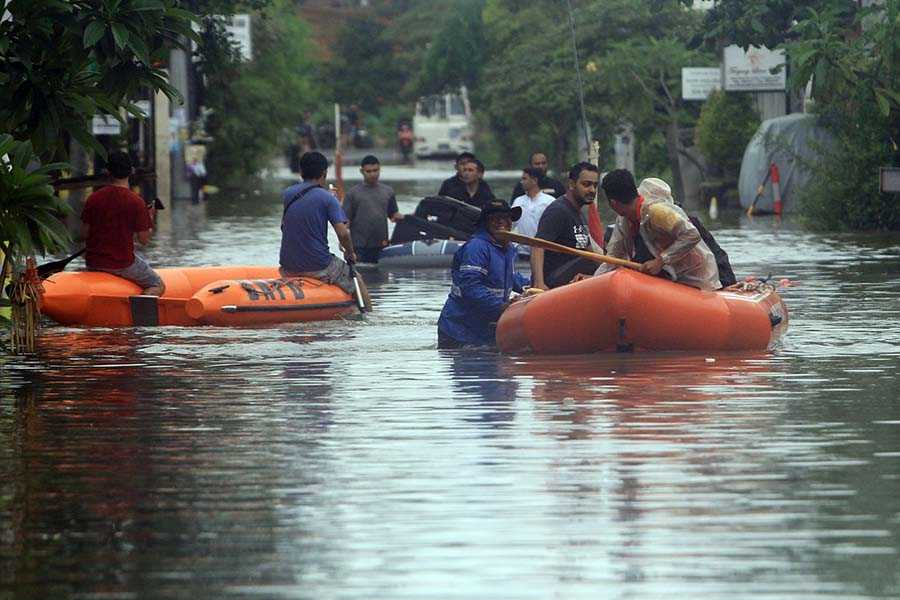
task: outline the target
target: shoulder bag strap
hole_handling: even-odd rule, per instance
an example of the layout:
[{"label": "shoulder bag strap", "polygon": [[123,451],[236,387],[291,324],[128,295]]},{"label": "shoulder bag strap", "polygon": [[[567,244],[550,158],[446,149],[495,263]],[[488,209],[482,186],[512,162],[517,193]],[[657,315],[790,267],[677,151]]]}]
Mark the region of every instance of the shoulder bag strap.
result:
[{"label": "shoulder bag strap", "polygon": [[282,217],[282,225],[283,227],[285,217],[289,208],[298,200],[305,196],[310,190],[317,188],[322,188],[318,185],[314,185],[300,191],[291,198],[285,206]]}]

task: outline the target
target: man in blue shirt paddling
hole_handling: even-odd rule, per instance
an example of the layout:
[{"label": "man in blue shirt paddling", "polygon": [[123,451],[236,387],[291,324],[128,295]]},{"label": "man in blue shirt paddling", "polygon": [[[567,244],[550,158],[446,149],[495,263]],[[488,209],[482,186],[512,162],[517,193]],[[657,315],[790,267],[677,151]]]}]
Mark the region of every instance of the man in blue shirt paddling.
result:
[{"label": "man in blue shirt paddling", "polygon": [[452,287],[438,321],[438,348],[457,348],[465,346],[493,346],[495,342],[496,324],[502,313],[509,305],[512,292],[522,293],[529,280],[515,271],[516,250],[514,246],[495,237],[498,232],[511,230],[513,222],[521,216],[522,211],[520,207],[511,208],[504,200],[492,199],[484,205],[477,229],[472,238],[455,253],[452,268]]},{"label": "man in blue shirt paddling", "polygon": [[[282,223],[282,238],[280,252],[280,272],[283,277],[308,276],[340,287],[349,294],[354,295],[355,287],[348,263],[354,263],[356,258],[346,216],[337,199],[323,187],[326,183],[328,166],[327,158],[317,151],[306,152],[300,159],[299,164],[303,182],[286,188],[282,195],[284,207]],[[336,233],[343,252],[344,262],[329,252],[327,237],[327,226],[329,222]],[[361,290],[364,298],[365,291]]]}]

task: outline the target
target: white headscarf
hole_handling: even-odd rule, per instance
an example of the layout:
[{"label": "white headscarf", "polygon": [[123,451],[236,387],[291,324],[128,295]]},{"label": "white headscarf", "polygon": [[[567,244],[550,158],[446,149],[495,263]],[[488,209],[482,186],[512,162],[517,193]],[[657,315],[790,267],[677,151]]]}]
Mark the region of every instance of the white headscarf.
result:
[{"label": "white headscarf", "polygon": [[638,193],[648,201],[663,201],[674,205],[674,201],[670,186],[664,181],[658,178],[644,178],[638,187]]}]

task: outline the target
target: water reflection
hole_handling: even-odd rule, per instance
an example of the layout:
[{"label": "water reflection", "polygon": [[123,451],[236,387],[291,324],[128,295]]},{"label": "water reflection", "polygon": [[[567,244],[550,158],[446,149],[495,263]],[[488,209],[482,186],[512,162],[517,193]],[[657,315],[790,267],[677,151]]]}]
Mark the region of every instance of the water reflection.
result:
[{"label": "water reflection", "polygon": [[448,360],[455,394],[453,399],[465,410],[463,419],[468,422],[480,424],[489,429],[494,429],[508,427],[515,419],[514,407],[518,385],[516,379],[505,372],[504,365],[507,359],[496,353],[484,350],[440,350],[439,354]]},{"label": "water reflection", "polygon": [[[361,321],[295,324],[263,329],[179,328],[102,330],[50,327],[42,333],[40,357],[0,359],[0,597],[330,598],[419,597],[589,598],[604,597],[890,598],[900,596],[896,557],[900,544],[900,410],[895,390],[900,368],[900,244],[896,238],[812,234],[729,214],[715,231],[740,273],[789,277],[799,284],[784,291],[793,322],[783,350],[761,355],[632,355],[544,357],[436,350],[435,325],[450,283],[447,271],[375,271],[365,274],[378,309]],[[270,264],[277,255],[279,203],[265,192],[251,203],[221,195],[198,207],[176,203],[150,259],[160,265],[249,263]],[[432,183],[409,184],[403,203]]]}]

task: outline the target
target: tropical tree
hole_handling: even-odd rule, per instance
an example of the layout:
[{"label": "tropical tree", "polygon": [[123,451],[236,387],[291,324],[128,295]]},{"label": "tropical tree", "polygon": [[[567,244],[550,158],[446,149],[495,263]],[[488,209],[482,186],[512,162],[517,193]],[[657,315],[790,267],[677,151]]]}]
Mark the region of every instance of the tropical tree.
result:
[{"label": "tropical tree", "polygon": [[746,94],[717,91],[712,93],[702,107],[696,130],[696,136],[699,148],[710,164],[715,166],[726,178],[737,180],[745,148],[759,127],[760,120],[752,105],[751,97]]},{"label": "tropical tree", "polygon": [[457,0],[452,6],[448,16],[426,52],[418,79],[418,92],[422,95],[441,92],[464,85],[476,89],[481,74],[486,52],[482,11],[484,7],[484,0]]},{"label": "tropical tree", "polygon": [[800,198],[807,217],[814,225],[831,229],[900,229],[900,205],[897,194],[882,193],[877,186],[877,168],[888,165],[900,167],[900,92],[897,88],[900,70],[900,0],[885,0],[885,2],[857,12],[849,23],[843,13],[833,10],[811,10],[792,28],[798,37],[785,45],[792,59],[792,83],[796,88],[811,80],[816,112],[820,114],[822,123],[835,135],[837,143],[822,150],[823,159],[810,166],[815,176]]},{"label": "tropical tree", "polygon": [[52,2],[9,2],[4,5],[10,17],[0,23],[0,130],[20,140],[30,140],[34,150],[42,160],[66,155],[65,134],[104,155],[104,149],[89,131],[89,119],[100,111],[120,118],[120,109],[141,115],[131,101],[141,89],[161,90],[174,98],[179,94],[168,84],[162,67],[167,48],[194,35],[190,26],[193,15],[179,8],[175,0],[56,0]]},{"label": "tropical tree", "polygon": [[203,91],[205,107],[211,110],[206,129],[213,139],[207,159],[210,174],[220,180],[233,181],[255,174],[268,165],[275,154],[286,145],[293,129],[302,120],[304,112],[316,106],[323,96],[320,85],[314,79],[315,66],[308,28],[297,16],[292,5],[285,0],[278,0],[254,14],[254,55],[250,62],[242,62],[235,51],[216,29],[215,20],[207,20],[203,38],[207,42],[200,56],[199,69],[204,78]]},{"label": "tropical tree", "polygon": [[813,0],[748,3],[737,0],[720,0],[707,15],[704,26],[706,43],[777,46],[786,49],[789,61],[788,82],[792,89],[799,90],[812,83],[813,109],[835,137],[836,143],[821,150],[821,159],[807,165],[813,175],[801,198],[804,215],[811,224],[822,228],[879,229],[900,229],[900,205],[895,194],[881,193],[877,187],[877,168],[886,165],[900,166],[900,96],[896,84],[900,77],[900,0],[883,0],[863,9],[853,0]]},{"label": "tropical tree", "polygon": [[68,232],[57,216],[67,211],[67,206],[54,193],[51,183],[51,173],[66,166],[61,163],[49,163],[33,169],[34,154],[30,141],[16,141],[10,134],[0,134],[0,224],[0,256],[4,257],[0,270],[0,282],[4,282],[11,266],[10,256],[13,251],[25,254],[45,253],[64,246],[69,240]]},{"label": "tropical tree", "polygon": [[[566,7],[559,3],[520,3],[503,0],[489,0],[484,11],[484,15],[488,52],[480,87],[476,91],[475,96],[493,131],[499,159],[508,164],[523,165],[533,149],[540,148],[547,152],[557,169],[562,170],[573,158],[576,127],[580,120],[578,91]],[[588,28],[582,27],[577,40],[584,48],[592,34]],[[596,124],[598,115],[593,113],[592,125]]]},{"label": "tropical tree", "polygon": [[[422,83],[419,76],[427,53],[434,43],[436,27],[441,28],[445,19],[457,12],[458,0],[403,0],[389,3],[393,10],[378,15],[388,20],[383,35],[392,48],[391,61],[404,81],[394,92],[393,96],[407,102],[413,101],[422,94]],[[436,20],[436,15],[443,15],[442,19]]]},{"label": "tropical tree", "polygon": [[53,252],[66,248],[70,238],[56,218],[64,209],[48,186],[50,172],[65,166],[51,161],[66,155],[68,137],[105,156],[105,150],[91,133],[88,124],[93,114],[106,113],[122,120],[121,110],[140,114],[131,101],[143,89],[160,90],[175,98],[178,94],[167,82],[161,67],[167,48],[195,36],[191,29],[192,15],[178,7],[174,0],[57,0],[45,2],[4,2],[4,18],[0,23],[0,215],[0,245],[3,252],[3,277],[13,263],[26,254]]},{"label": "tropical tree", "polygon": [[613,45],[604,61],[613,102],[622,118],[644,129],[664,132],[667,159],[671,170],[673,194],[681,201],[685,200],[683,179],[681,172],[681,158],[686,152],[686,145],[681,135],[682,127],[691,127],[696,123],[697,111],[695,106],[684,102],[681,95],[681,68],[688,66],[702,66],[709,63],[712,58],[685,46],[685,42],[674,37],[655,39],[651,37],[641,37]]},{"label": "tropical tree", "polygon": [[[489,51],[480,92],[505,156],[513,156],[520,165],[527,157],[528,147],[548,147],[559,167],[573,161],[577,127],[580,122],[578,68],[584,85],[587,118],[594,138],[607,141],[628,122],[640,133],[638,156],[656,156],[640,146],[658,144],[658,131],[666,135],[668,162],[677,171],[678,153],[682,148],[675,133],[678,127],[693,124],[695,110],[682,104],[679,91],[681,66],[701,66],[711,61],[711,55],[687,49],[687,37],[695,28],[698,17],[675,0],[609,0],[602,2],[572,0],[571,26],[568,2],[526,3],[510,0],[489,0],[484,12]],[[580,59],[578,66],[574,63],[573,32]]]},{"label": "tropical tree", "polygon": [[404,75],[393,59],[393,50],[390,42],[386,37],[386,26],[368,13],[352,16],[343,27],[334,50],[334,58],[330,66],[330,71],[341,74],[331,82],[336,99],[343,104],[357,104],[366,111],[373,111],[393,98],[404,83]]},{"label": "tropical tree", "polygon": [[[840,28],[844,29],[851,24],[859,7],[857,0],[768,0],[764,2],[748,2],[744,0],[717,0],[714,7],[705,13],[703,26],[699,29],[694,41],[698,44],[705,43],[711,47],[734,44],[746,48],[752,45],[775,49],[786,42],[798,39],[802,34],[793,27],[796,22],[809,14],[809,10],[821,11],[826,10],[836,15],[841,23]],[[692,0],[683,0],[689,6]]]}]

